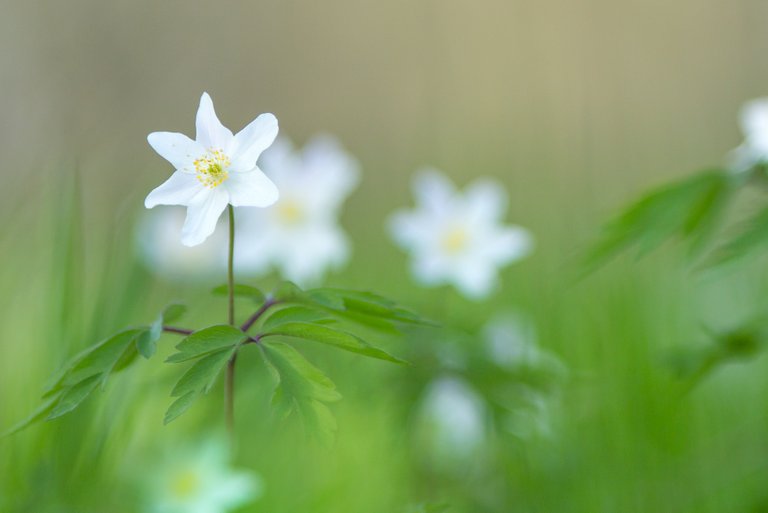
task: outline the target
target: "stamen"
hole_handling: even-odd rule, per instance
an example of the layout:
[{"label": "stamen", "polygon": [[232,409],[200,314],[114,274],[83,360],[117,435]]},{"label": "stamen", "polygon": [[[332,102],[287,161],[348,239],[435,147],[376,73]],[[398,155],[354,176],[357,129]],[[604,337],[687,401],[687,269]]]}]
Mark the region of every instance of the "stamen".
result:
[{"label": "stamen", "polygon": [[228,179],[228,169],[231,164],[229,157],[220,149],[211,149],[205,154],[193,162],[197,173],[197,178],[205,187],[213,189]]}]

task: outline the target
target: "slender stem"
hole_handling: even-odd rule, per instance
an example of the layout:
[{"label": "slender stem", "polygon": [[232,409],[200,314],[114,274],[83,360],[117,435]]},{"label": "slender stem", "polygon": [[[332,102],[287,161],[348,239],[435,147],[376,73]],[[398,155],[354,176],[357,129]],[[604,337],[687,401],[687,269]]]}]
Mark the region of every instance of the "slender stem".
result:
[{"label": "slender stem", "polygon": [[258,310],[241,326],[241,331],[247,332],[260,317],[271,307],[277,304],[279,302],[269,297]]},{"label": "slender stem", "polygon": [[191,335],[193,332],[193,330],[183,328],[168,326],[163,326],[163,331],[171,333],[181,334],[182,335]]},{"label": "slender stem", "polygon": [[234,209],[231,204],[228,206],[229,220],[229,241],[228,264],[228,293],[229,297],[228,320],[229,324],[235,326],[234,289],[234,257],[235,225]]},{"label": "slender stem", "polygon": [[[228,291],[229,295],[228,320],[230,325],[235,326],[234,289],[234,255],[235,233],[235,221],[234,210],[231,204],[228,205],[229,223],[229,241],[228,264]],[[235,368],[237,353],[236,351],[227,364],[225,388],[225,416],[227,428],[231,436],[234,432],[234,388]]]}]

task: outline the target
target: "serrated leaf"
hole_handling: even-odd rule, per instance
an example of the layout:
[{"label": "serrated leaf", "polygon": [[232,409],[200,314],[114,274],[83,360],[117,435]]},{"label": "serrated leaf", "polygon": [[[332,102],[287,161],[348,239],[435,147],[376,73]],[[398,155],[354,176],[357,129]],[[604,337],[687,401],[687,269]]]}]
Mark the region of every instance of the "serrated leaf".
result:
[{"label": "serrated leaf", "polygon": [[744,223],[737,234],[722,246],[716,250],[710,262],[710,265],[719,265],[733,261],[768,246],[768,206],[759,211],[749,220]]},{"label": "serrated leaf", "polygon": [[198,392],[207,393],[215,382],[219,374],[236,350],[235,346],[213,352],[202,358],[189,368],[177,383],[171,394],[174,397],[179,397],[187,394],[190,392]]},{"label": "serrated leaf", "polygon": [[273,404],[278,412],[284,415],[295,409],[299,413],[307,428],[327,442],[332,437],[336,427],[332,414],[323,403],[336,401],[341,398],[332,381],[303,357],[299,352],[287,344],[276,342],[265,342],[261,346],[267,362],[278,380],[278,384],[273,397]]},{"label": "serrated leaf", "polygon": [[190,392],[175,400],[167,410],[164,417],[164,424],[168,424],[180,416],[188,410],[200,394],[194,392]]},{"label": "serrated leaf", "polygon": [[[234,295],[238,297],[243,297],[252,299],[257,302],[262,302],[265,300],[265,296],[263,292],[257,288],[252,286],[240,284],[234,284]],[[224,284],[217,287],[212,290],[212,293],[216,295],[228,296],[229,292],[228,284]]]},{"label": "serrated leaf", "polygon": [[286,307],[275,311],[264,321],[263,329],[268,329],[278,325],[290,322],[298,322],[329,323],[337,322],[336,320],[325,312],[299,305]]},{"label": "serrated leaf", "polygon": [[711,234],[724,208],[734,189],[734,181],[728,173],[720,171],[708,171],[662,187],[648,193],[625,209],[613,220],[605,225],[602,236],[590,250],[584,259],[584,265],[587,272],[624,251],[634,247],[637,255],[641,256],[655,249],[665,241],[676,236],[682,239],[688,239],[692,251],[701,247]]},{"label": "serrated leaf", "polygon": [[374,358],[402,364],[407,362],[394,357],[382,350],[374,347],[355,335],[326,326],[304,322],[289,322],[279,325],[263,333],[262,337],[278,336],[299,338],[318,342],[362,355]]},{"label": "serrated leaf", "polygon": [[51,420],[59,417],[75,409],[97,386],[101,377],[101,373],[85,379],[63,392],[46,418],[46,420]]},{"label": "serrated leaf", "polygon": [[217,325],[199,330],[190,335],[180,342],[176,347],[179,352],[170,356],[165,362],[176,363],[185,361],[196,358],[211,352],[226,348],[230,348],[238,344],[248,336],[239,329],[230,325]]}]

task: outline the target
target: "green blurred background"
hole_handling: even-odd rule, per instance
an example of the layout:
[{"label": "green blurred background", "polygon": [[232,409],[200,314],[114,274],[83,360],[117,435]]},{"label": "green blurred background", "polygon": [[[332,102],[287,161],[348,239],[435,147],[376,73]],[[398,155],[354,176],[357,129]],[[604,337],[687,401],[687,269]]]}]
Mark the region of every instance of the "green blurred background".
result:
[{"label": "green blurred background", "polygon": [[[242,512],[399,512],[418,502],[447,502],[455,512],[768,512],[767,365],[765,358],[723,366],[692,389],[665,366],[667,352],[702,342],[702,325],[728,327],[762,310],[767,284],[759,263],[719,275],[693,273],[673,247],[643,261],[621,260],[585,280],[574,282],[574,257],[590,241],[602,219],[630,197],[649,186],[723,161],[725,153],[738,144],[737,111],[743,101],[767,93],[768,2],[752,1],[365,1],[22,1],[0,0],[0,178],[0,255],[0,429],[32,411],[48,376],[70,355],[126,324],[147,322],[171,299],[189,302],[195,327],[225,319],[225,305],[197,287],[165,283],[149,275],[134,259],[133,226],[145,194],[170,171],[146,144],[146,134],[159,129],[191,133],[199,93],[208,90],[225,125],[237,129],[265,110],[276,113],[283,133],[301,143],[317,132],[333,132],[362,163],[363,181],[348,203],[343,220],[355,247],[351,265],[328,283],[383,292],[465,334],[462,350],[472,354],[474,337],[494,313],[513,308],[527,313],[536,323],[541,344],[568,366],[553,436],[521,439],[491,432],[482,462],[451,469],[429,464],[413,423],[423,383],[439,372],[429,363],[404,369],[322,352],[308,354],[334,379],[345,399],[335,407],[340,427],[336,445],[328,450],[308,441],[295,421],[286,426],[270,421],[268,400],[273,386],[256,354],[243,357],[237,395],[238,428],[235,466],[256,470],[265,481],[266,495]],[[74,415],[0,441],[0,512],[140,512],[138,485],[158,450],[221,429],[221,390],[217,389],[184,418],[164,429],[161,422],[175,374],[157,361],[137,364]],[[408,277],[406,258],[388,241],[383,222],[390,211],[410,203],[410,173],[423,164],[438,166],[462,184],[479,175],[501,178],[510,192],[510,220],[531,229],[537,242],[535,255],[505,271],[501,291],[485,303],[470,303],[449,289],[421,290]],[[405,355],[428,352],[442,343],[439,334],[406,337],[393,351]]]}]

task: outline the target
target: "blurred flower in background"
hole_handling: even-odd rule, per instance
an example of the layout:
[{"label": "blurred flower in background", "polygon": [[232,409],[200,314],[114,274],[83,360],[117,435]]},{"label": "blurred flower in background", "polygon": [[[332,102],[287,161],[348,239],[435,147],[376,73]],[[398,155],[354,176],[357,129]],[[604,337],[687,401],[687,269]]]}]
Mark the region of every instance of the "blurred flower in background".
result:
[{"label": "blurred flower in background", "polygon": [[329,269],[339,269],[349,258],[349,241],[339,225],[339,215],[342,204],[359,181],[359,165],[353,157],[346,153],[337,140],[330,136],[317,136],[308,142],[302,151],[296,151],[288,140],[280,139],[264,155],[260,162],[265,171],[280,189],[280,200],[268,209],[242,209],[238,213],[239,231],[236,255],[239,267],[246,273],[264,274],[274,267],[284,279],[293,281],[303,286],[318,283]]},{"label": "blurred flower in background", "polygon": [[452,284],[468,298],[483,299],[496,287],[498,280],[498,269],[528,255],[532,246],[531,236],[524,228],[501,225],[506,210],[507,196],[501,184],[489,179],[480,179],[469,185],[464,193],[457,191],[449,179],[437,170],[428,169],[418,173],[412,185],[417,204],[414,210],[396,212],[390,220],[390,232],[396,243],[412,254],[412,273],[420,283],[430,286]]},{"label": "blurred flower in background", "polygon": [[[227,239],[226,227],[220,225],[210,237],[201,244],[191,247],[182,244],[178,236],[184,224],[185,214],[182,208],[173,207],[148,211],[139,222],[136,234],[136,243],[138,255],[149,270],[164,280],[186,283],[203,283],[208,284],[222,281],[226,267]],[[225,221],[218,223],[224,225]]]},{"label": "blurred flower in background", "polygon": [[755,99],[747,103],[742,107],[740,115],[740,125],[745,141],[729,155],[729,166],[734,172],[747,171],[757,165],[768,162],[768,97]]},{"label": "blurred flower in background", "polygon": [[435,459],[439,467],[447,464],[460,465],[467,463],[477,456],[487,436],[486,405],[483,399],[466,380],[458,376],[443,375],[436,378],[428,385],[424,392],[419,414],[421,436],[419,440],[419,446],[427,448],[430,456]]},{"label": "blurred flower in background", "polygon": [[211,97],[203,92],[196,118],[196,141],[180,133],[154,132],[148,135],[148,142],[158,154],[170,162],[176,170],[168,180],[150,192],[144,202],[147,209],[159,205],[179,205],[187,207],[187,215],[182,231],[182,243],[189,246],[200,244],[214,232],[220,216],[228,204],[238,207],[267,207],[278,199],[278,190],[256,165],[259,156],[274,140],[278,131],[277,119],[271,114],[262,114],[235,135],[220,122],[215,113]]},{"label": "blurred flower in background", "polygon": [[519,312],[508,312],[494,317],[487,323],[483,331],[486,349],[489,358],[497,365],[511,369],[522,366],[547,368],[558,374],[565,374],[565,367],[559,358],[543,349],[538,345],[535,325],[528,317]]},{"label": "blurred flower in background", "polygon": [[167,460],[161,464],[157,472],[148,472],[143,476],[146,495],[146,513],[225,513],[250,503],[259,498],[263,492],[263,485],[259,477],[253,472],[232,470],[229,465],[229,452],[225,443],[218,439],[212,439],[198,445],[191,445],[180,451],[169,454]]}]

